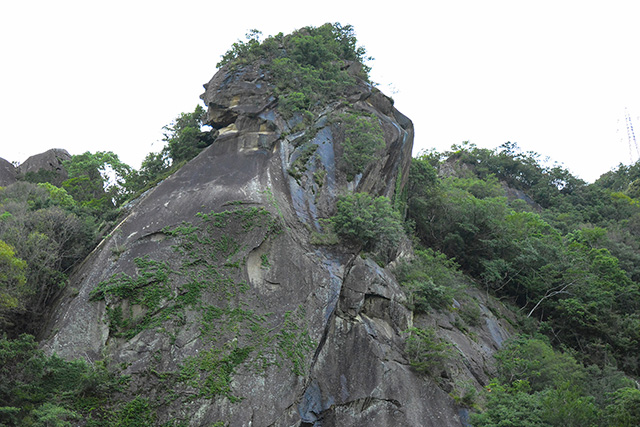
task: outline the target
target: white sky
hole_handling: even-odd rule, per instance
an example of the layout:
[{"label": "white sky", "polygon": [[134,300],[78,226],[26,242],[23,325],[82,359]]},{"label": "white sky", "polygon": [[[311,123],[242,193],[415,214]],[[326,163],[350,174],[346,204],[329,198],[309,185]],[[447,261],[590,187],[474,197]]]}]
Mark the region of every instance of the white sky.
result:
[{"label": "white sky", "polygon": [[[508,141],[517,142],[523,150],[533,150],[560,163],[588,182],[621,163],[629,164],[631,159],[625,123],[625,107],[631,116],[640,140],[640,0],[434,1],[426,0],[366,1],[341,0],[303,1],[137,1],[1,0],[0,13],[0,157],[18,162],[50,148],[65,148],[72,154],[110,150],[136,169],[147,153],[161,149],[162,128],[182,112],[194,111],[205,83],[214,75],[220,56],[250,29],[257,28],[266,36],[333,21],[353,25],[359,41],[374,58],[372,77],[383,91],[393,97],[397,108],[413,120],[416,130],[414,153],[432,147],[442,151],[465,140],[490,149]],[[634,145],[633,161],[639,159]]]}]

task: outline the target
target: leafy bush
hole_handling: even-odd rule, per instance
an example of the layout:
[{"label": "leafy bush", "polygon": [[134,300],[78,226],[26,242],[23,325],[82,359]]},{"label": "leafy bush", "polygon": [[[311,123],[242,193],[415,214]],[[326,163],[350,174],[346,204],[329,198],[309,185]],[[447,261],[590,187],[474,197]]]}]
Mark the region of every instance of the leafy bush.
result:
[{"label": "leafy bush", "polygon": [[88,152],[76,155],[62,164],[69,174],[69,179],[62,183],[62,187],[81,205],[92,210],[99,215],[106,215],[114,209],[115,205],[123,201],[127,196],[126,181],[132,172],[132,168],[121,161],[115,153],[109,151],[92,153]]},{"label": "leafy bush", "polygon": [[163,127],[164,133],[163,141],[166,142],[165,150],[172,163],[177,163],[190,160],[198,154],[205,148],[213,142],[208,132],[203,132],[202,129],[206,115],[204,108],[198,104],[192,113],[182,113],[169,125]]},{"label": "leafy bush", "polygon": [[[34,184],[26,182],[18,182],[0,190],[0,240],[8,246],[2,246],[2,258],[5,265],[0,271],[0,294],[3,308],[14,307],[7,311],[0,309],[0,314],[4,319],[3,329],[7,331],[10,326],[17,329],[14,333],[33,331],[40,316],[49,302],[66,283],[66,273],[91,250],[95,242],[96,228],[95,219],[75,203],[65,191],[48,183]],[[24,283],[16,273],[15,267],[23,264]],[[10,245],[12,256],[7,249]]]},{"label": "leafy bush", "polygon": [[257,30],[251,30],[246,36],[246,42],[240,41],[236,42],[223,56],[217,67],[221,67],[228,64],[233,65],[240,65],[252,62],[259,58],[268,58],[289,51],[288,55],[299,64],[317,68],[321,68],[334,61],[343,60],[364,62],[366,52],[363,47],[358,47],[353,27],[349,25],[342,26],[338,23],[332,24],[327,23],[319,27],[304,27],[284,37],[282,33],[272,36],[261,42],[261,32]]},{"label": "leafy bush", "polygon": [[483,413],[472,415],[473,426],[481,427],[514,426],[603,426],[637,426],[640,391],[632,387],[633,381],[624,377],[620,372],[610,369],[603,371],[596,367],[584,368],[571,355],[553,350],[544,339],[519,336],[511,340],[496,355],[499,378],[493,380],[486,390],[485,396],[487,403]]},{"label": "leafy bush", "polygon": [[586,372],[570,354],[555,352],[547,342],[539,338],[516,337],[505,344],[497,355],[499,378],[503,383],[525,380],[529,383],[533,391],[540,391],[546,388],[555,388],[567,382],[580,387],[584,386],[586,378]]},{"label": "leafy bush", "polygon": [[193,112],[181,114],[169,124],[163,127],[163,140],[165,144],[161,151],[148,153],[141,165],[140,169],[129,174],[126,181],[127,197],[136,197],[170,175],[175,172],[196,156],[205,148],[213,143],[215,139],[215,133],[203,130],[204,122],[206,118],[206,112],[201,105],[197,105]]},{"label": "leafy bush", "polygon": [[342,125],[345,133],[344,140],[342,144],[343,152],[340,167],[346,172],[348,181],[352,181],[357,174],[362,173],[372,160],[373,161],[380,150],[385,147],[384,135],[381,127],[376,118],[368,115],[361,114],[347,113],[340,116],[338,120]]},{"label": "leafy bush", "polygon": [[327,100],[332,100],[348,91],[355,83],[355,78],[344,65],[346,61],[353,61],[362,64],[362,69],[358,77],[368,80],[369,68],[363,65],[365,61],[365,48],[358,47],[353,27],[349,25],[343,26],[337,23],[323,25],[319,27],[304,27],[286,36],[281,33],[260,41],[261,32],[253,29],[247,36],[245,42],[239,41],[233,44],[231,49],[225,53],[217,66],[239,67],[259,60],[269,72],[269,78],[273,81],[278,99],[280,112],[287,117],[299,112],[303,114],[309,110],[326,105]]},{"label": "leafy bush", "polygon": [[138,396],[137,397],[122,407],[116,414],[114,421],[110,423],[111,426],[116,427],[150,427],[155,425],[156,418],[149,403],[148,399]]},{"label": "leafy bush", "polygon": [[28,292],[25,286],[26,281],[25,270],[27,265],[26,262],[16,257],[13,248],[0,239],[0,326],[6,322],[5,315],[16,310],[20,310],[24,300],[24,294]]},{"label": "leafy bush", "polygon": [[440,341],[436,336],[434,329],[411,328],[405,332],[409,334],[405,342],[405,352],[409,360],[410,365],[417,371],[424,374],[433,374],[436,368],[441,367],[446,358],[450,356],[449,345]]},{"label": "leafy bush", "polygon": [[395,274],[400,284],[409,290],[409,300],[414,311],[418,313],[426,313],[432,308],[442,308],[451,305],[455,292],[465,281],[463,275],[459,272],[457,264],[443,254],[428,248],[415,251],[415,258],[409,261],[401,260],[395,270]]},{"label": "leafy bush", "polygon": [[630,427],[637,426],[640,419],[640,389],[629,387],[617,389],[612,396],[612,403],[606,407],[605,415],[609,426],[614,427]]},{"label": "leafy bush", "polygon": [[545,427],[549,426],[542,418],[542,412],[540,399],[541,395],[529,393],[529,384],[525,381],[517,381],[510,386],[506,386],[498,382],[492,382],[486,388],[487,405],[484,412],[477,414],[471,414],[471,422],[474,427],[496,427],[500,426],[521,427]]},{"label": "leafy bush", "polygon": [[4,337],[0,338],[0,425],[67,426],[73,425],[68,421],[77,419],[81,414],[86,418],[95,418],[99,419],[108,414],[104,405],[112,394],[120,390],[124,384],[124,379],[110,374],[99,364],[93,367],[81,360],[67,362],[55,355],[47,356],[40,350],[33,336],[23,335],[13,341]]},{"label": "leafy bush", "polygon": [[470,326],[479,326],[482,313],[481,309],[475,301],[471,300],[464,303],[461,307],[459,311],[460,316],[465,323]]},{"label": "leafy bush", "polygon": [[385,259],[389,258],[388,254],[394,250],[404,235],[401,218],[398,212],[394,210],[388,198],[382,196],[375,198],[366,193],[355,193],[342,196],[338,199],[336,215],[330,219],[335,231],[341,238],[350,243],[359,246],[362,250],[379,254]]}]

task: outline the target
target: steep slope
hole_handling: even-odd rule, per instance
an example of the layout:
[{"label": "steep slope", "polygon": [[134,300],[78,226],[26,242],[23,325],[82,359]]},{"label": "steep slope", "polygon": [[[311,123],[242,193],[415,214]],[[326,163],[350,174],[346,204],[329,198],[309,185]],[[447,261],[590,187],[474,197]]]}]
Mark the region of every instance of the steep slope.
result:
[{"label": "steep slope", "polygon": [[16,169],[14,165],[8,161],[0,157],[0,186],[6,186],[12,184],[16,182],[16,177],[17,173]]},{"label": "steep slope", "polygon": [[[142,396],[157,412],[157,425],[304,426],[461,426],[459,408],[443,388],[412,370],[404,353],[405,331],[414,325],[413,313],[406,307],[406,297],[390,270],[358,255],[358,250],[345,245],[323,246],[311,244],[312,233],[322,231],[320,219],[334,213],[337,197],[355,191],[393,198],[408,175],[413,138],[413,123],[394,108],[390,99],[358,77],[354,64],[345,63],[344,69],[355,69],[355,83],[343,97],[316,108],[309,114],[284,112],[269,70],[259,61],[241,66],[223,66],[206,86],[202,98],[208,108],[208,124],[219,130],[217,140],[183,168],[135,201],[122,221],[74,274],[44,333],[45,348],[66,358],[83,357],[93,361],[105,359],[110,367],[132,377],[125,396]],[[456,365],[479,387],[486,381],[487,359],[507,333],[487,308],[485,331],[475,343],[452,329],[447,315],[419,321],[440,325],[441,334],[469,351]],[[360,169],[344,163],[353,120],[377,124],[384,142]]]}]

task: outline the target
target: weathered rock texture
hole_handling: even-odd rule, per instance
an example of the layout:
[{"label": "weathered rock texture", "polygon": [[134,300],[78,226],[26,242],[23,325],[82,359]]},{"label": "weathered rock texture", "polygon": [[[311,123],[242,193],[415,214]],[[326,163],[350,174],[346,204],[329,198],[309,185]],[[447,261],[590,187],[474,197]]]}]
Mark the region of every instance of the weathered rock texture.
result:
[{"label": "weathered rock texture", "polygon": [[50,176],[48,177],[54,185],[60,186],[62,182],[68,178],[68,174],[66,170],[63,166],[64,161],[71,159],[71,155],[64,149],[53,148],[39,154],[31,156],[17,167],[17,174],[23,176],[29,173],[48,172]]},{"label": "weathered rock texture", "polygon": [[17,167],[11,163],[4,159],[0,158],[0,186],[6,186],[15,183],[17,179],[30,173],[35,174],[39,173],[41,178],[49,181],[58,186],[69,177],[66,170],[63,166],[64,161],[71,159],[71,155],[65,149],[50,149],[42,153],[31,156]]},{"label": "weathered rock texture", "polygon": [[16,180],[17,171],[14,165],[8,161],[0,157],[0,186],[6,186],[14,183]]},{"label": "weathered rock texture", "polygon": [[[157,409],[159,422],[182,420],[195,427],[220,422],[233,426],[461,426],[465,417],[446,390],[433,380],[416,374],[404,356],[404,331],[414,324],[412,312],[405,307],[406,297],[391,272],[341,246],[326,247],[310,244],[311,233],[320,230],[318,220],[333,213],[337,196],[355,190],[391,197],[403,184],[399,177],[407,177],[413,138],[413,123],[394,108],[388,98],[362,81],[348,97],[354,109],[372,114],[383,127],[386,144],[366,170],[350,183],[339,167],[343,130],[332,118],[346,106],[333,103],[302,127],[302,117],[283,118],[264,72],[256,65],[232,71],[223,67],[205,87],[209,124],[220,130],[217,140],[187,165],[139,199],[119,225],[75,273],[46,330],[46,348],[68,358],[83,356],[91,360],[106,358],[112,366],[133,377],[130,393],[146,396]],[[475,342],[452,329],[447,315],[421,322],[435,322],[441,333],[469,354],[452,365],[466,372],[476,388],[486,382],[487,360],[506,333],[488,308],[481,316],[487,325]],[[314,155],[296,163],[311,144]]]}]

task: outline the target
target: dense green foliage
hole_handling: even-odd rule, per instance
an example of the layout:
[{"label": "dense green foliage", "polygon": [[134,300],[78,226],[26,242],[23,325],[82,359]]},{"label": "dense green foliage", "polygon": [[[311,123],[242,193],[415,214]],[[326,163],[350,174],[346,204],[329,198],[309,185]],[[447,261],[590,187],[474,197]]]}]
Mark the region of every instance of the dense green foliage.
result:
[{"label": "dense green foliage", "polygon": [[374,117],[362,114],[346,113],[340,116],[339,121],[345,130],[344,140],[342,144],[343,150],[341,163],[341,167],[347,175],[347,180],[352,181],[356,175],[361,174],[371,161],[375,159],[380,150],[384,148],[385,144],[383,132],[378,120]]},{"label": "dense green foliage", "polygon": [[409,304],[415,313],[428,313],[432,308],[440,309],[450,306],[455,295],[465,282],[465,278],[459,270],[459,266],[451,259],[439,252],[428,249],[416,249],[414,258],[410,261],[400,260],[394,272],[399,282],[408,290]]},{"label": "dense green foliage", "polygon": [[544,338],[517,337],[509,342],[497,355],[499,377],[486,387],[485,396],[487,400],[485,412],[471,416],[475,427],[520,426],[604,426],[637,427],[640,393],[633,381],[627,378],[620,372],[608,367],[604,370],[594,365],[585,367],[569,354],[553,350]]},{"label": "dense green foliage", "polygon": [[71,426],[73,420],[86,419],[90,425],[121,425],[116,423],[108,424],[107,420],[111,417],[119,418],[121,414],[117,411],[106,413],[104,405],[112,401],[114,393],[126,385],[127,379],[110,374],[102,365],[91,366],[82,360],[67,362],[56,356],[47,356],[41,351],[33,337],[29,335],[23,335],[13,340],[0,337],[0,425],[13,426]]},{"label": "dense green foliage", "polygon": [[408,335],[405,342],[405,349],[410,365],[418,372],[424,374],[430,374],[438,367],[440,367],[449,354],[449,345],[441,341],[437,338],[433,329],[422,329],[413,327],[406,331]]},{"label": "dense green foliage", "polygon": [[183,113],[171,124],[164,127],[165,132],[163,139],[166,143],[165,151],[172,164],[190,160],[194,157],[201,151],[213,142],[209,137],[209,133],[205,132],[201,130],[205,116],[205,110],[201,105],[197,105],[195,109],[192,113]]},{"label": "dense green foliage", "polygon": [[357,45],[357,41],[352,25],[334,24],[325,24],[319,27],[304,27],[286,36],[281,33],[275,36],[271,36],[262,42],[260,40],[261,32],[257,30],[251,30],[246,36],[246,42],[240,41],[233,44],[231,49],[226,52],[217,66],[219,67],[229,64],[233,66],[243,65],[267,58],[287,56],[300,64],[320,69],[329,63],[341,60],[364,62],[366,52],[363,47]]},{"label": "dense green foliage", "polygon": [[13,311],[20,310],[24,295],[27,291],[25,287],[26,278],[24,271],[26,267],[26,262],[16,257],[13,248],[0,239],[0,324],[5,323],[6,316]]},{"label": "dense green foliage", "polygon": [[[238,41],[222,58],[218,66],[240,67],[250,63],[259,62],[269,71],[275,87],[275,92],[279,100],[279,111],[287,116],[291,116],[297,113],[307,117],[314,108],[323,108],[328,100],[332,101],[346,93],[355,82],[355,76],[367,80],[369,68],[363,65],[366,59],[364,47],[358,47],[353,27],[349,25],[343,26],[336,23],[323,25],[319,27],[304,27],[286,36],[281,33],[260,41],[261,32],[254,30],[247,35],[247,41]],[[358,72],[349,72],[349,63],[359,64]]]},{"label": "dense green foliage", "polygon": [[[640,375],[640,276],[638,272],[640,229],[635,226],[640,218],[640,203],[636,198],[637,166],[619,168],[605,175],[595,183],[588,185],[557,165],[546,166],[536,153],[521,153],[515,144],[508,143],[496,150],[480,149],[470,144],[455,146],[447,153],[425,153],[412,162],[407,195],[408,218],[420,244],[431,252],[419,251],[411,264],[399,264],[398,278],[409,289],[416,312],[449,306],[452,290],[448,277],[433,278],[437,271],[430,262],[439,252],[454,260],[469,279],[498,297],[508,299],[519,307],[523,317],[536,320],[526,325],[549,337],[549,343],[538,340],[517,341],[499,355],[501,376],[487,395],[487,410],[473,425],[499,426],[552,425],[637,425],[627,423],[639,390],[630,383],[621,386],[623,375]],[[617,385],[599,390],[587,378]],[[548,344],[567,349],[565,353],[555,353]]]},{"label": "dense green foliage", "polygon": [[[419,317],[433,310],[451,310],[458,330],[478,323],[481,315],[477,304],[465,300],[464,288],[472,284],[518,307],[523,327],[534,336],[514,338],[496,355],[498,374],[481,398],[472,405],[473,397],[461,397],[463,403],[483,410],[473,416],[474,426],[635,426],[640,418],[640,391],[634,380],[640,373],[640,164],[619,167],[589,186],[558,165],[549,166],[536,152],[523,153],[511,142],[491,151],[465,143],[444,153],[428,152],[412,160],[408,185],[400,201],[359,193],[339,196],[334,216],[324,221],[327,233],[314,236],[316,244],[343,243],[386,266],[409,230],[414,233],[415,257],[398,262],[394,272],[408,295],[407,305]],[[142,396],[124,398],[127,381],[102,367],[45,355],[27,332],[35,333],[48,306],[67,283],[67,276],[116,222],[121,205],[171,174],[213,142],[216,133],[202,132],[205,110],[200,106],[164,127],[163,150],[148,155],[137,172],[111,152],[83,153],[64,163],[69,178],[57,187],[55,172],[31,172],[0,193],[0,425],[67,426],[83,418],[88,426],[149,426],[157,423],[153,410],[162,403]],[[183,400],[212,399],[242,400],[232,386],[238,372],[260,374],[269,366],[287,367],[294,375],[304,375],[314,343],[308,335],[302,306],[278,315],[254,313],[247,301],[255,297],[240,270],[247,263],[246,246],[237,236],[254,233],[264,240],[277,237],[283,224],[266,210],[253,207],[198,214],[197,221],[163,229],[165,239],[172,239],[174,255],[170,263],[135,257],[133,274],[118,273],[99,283],[89,298],[105,306],[106,322],[114,339],[129,339],[151,329],[175,340],[188,319],[198,328],[202,351],[175,364],[170,370],[152,365],[149,374],[169,399],[180,399],[176,389],[190,390]],[[256,63],[266,72],[281,113],[299,131],[319,109],[336,100],[345,100],[355,84],[368,80],[365,52],[357,43],[352,26],[326,24],[260,40],[260,32],[253,30],[244,42],[236,42],[217,65],[238,69]],[[338,141],[339,168],[351,182],[366,169],[384,145],[382,128],[377,118],[355,111],[345,102],[342,114],[329,118],[345,129]],[[451,353],[430,328],[408,328],[404,352],[414,371],[432,376]],[[306,140],[287,172],[299,181],[318,147]],[[266,253],[260,257],[260,269],[272,268]],[[406,212],[404,224],[398,211]]]},{"label": "dense green foliage", "polygon": [[[597,183],[587,186],[565,171],[540,165],[533,154],[514,154],[515,146],[508,145],[496,152],[467,146],[442,156],[432,153],[413,160],[409,186],[408,214],[421,244],[439,251],[456,260],[463,270],[484,288],[511,299],[529,316],[540,320],[542,328],[560,344],[580,350],[586,363],[616,363],[628,373],[639,373],[638,359],[629,355],[640,353],[640,289],[635,264],[640,235],[627,225],[640,211],[640,206],[629,196],[605,189]],[[521,191],[520,196],[508,201],[499,180]],[[585,205],[584,194],[600,193],[601,197]],[[435,169],[455,170],[449,177],[438,177]],[[545,203],[535,204],[536,198],[526,199],[525,192],[531,192]]]},{"label": "dense green foliage", "polygon": [[0,276],[0,293],[2,300],[0,307],[0,317],[6,328],[12,329],[15,333],[26,332],[33,332],[37,321],[57,292],[66,285],[66,278],[69,270],[91,250],[96,242],[97,224],[96,218],[89,214],[68,195],[65,190],[47,183],[35,184],[24,182],[19,182],[0,190],[0,239],[3,243],[0,247],[0,262],[4,263]]},{"label": "dense green foliage", "polygon": [[129,177],[132,171],[130,167],[119,160],[118,156],[111,152],[98,152],[94,154],[87,152],[80,155],[75,155],[63,164],[69,175],[69,179],[63,182],[62,186],[81,206],[86,207],[98,214],[102,214],[111,210],[127,197],[126,181]]},{"label": "dense green foliage", "polygon": [[373,253],[386,261],[404,235],[401,218],[398,212],[394,210],[388,198],[384,197],[373,197],[366,193],[355,193],[342,196],[337,200],[337,212],[330,220],[333,230],[348,243],[358,246],[364,251]]}]

